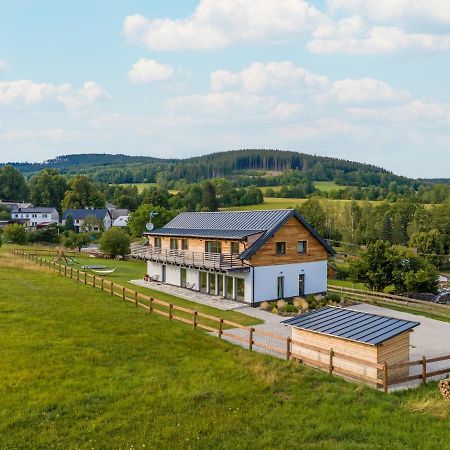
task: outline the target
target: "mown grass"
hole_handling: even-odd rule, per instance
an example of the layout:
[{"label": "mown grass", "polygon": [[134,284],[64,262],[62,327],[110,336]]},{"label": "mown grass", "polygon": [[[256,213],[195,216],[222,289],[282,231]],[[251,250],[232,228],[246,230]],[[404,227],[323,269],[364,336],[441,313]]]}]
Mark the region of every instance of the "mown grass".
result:
[{"label": "mown grass", "polygon": [[363,449],[381,448],[398,449],[447,449],[450,430],[449,407],[441,401],[435,382],[416,390],[385,395],[372,389],[329,376],[325,373],[242,349],[184,325],[150,314],[98,291],[59,277],[26,261],[14,259],[2,251],[0,255],[0,322],[1,326],[0,367],[0,448],[127,449],[147,448],[244,449],[248,448]]},{"label": "mown grass", "polygon": [[[86,265],[104,265],[108,267],[115,267],[116,271],[112,274],[102,276],[106,280],[110,280],[121,285],[143,294],[149,296],[186,308],[195,309],[199,312],[216,316],[244,325],[254,325],[264,323],[261,320],[241,313],[237,311],[231,310],[226,311],[200,304],[166,293],[157,290],[139,286],[129,282],[131,280],[141,280],[146,272],[146,266],[145,262],[139,261],[124,261],[99,258],[94,259],[80,254],[73,259],[79,264],[70,264],[63,261],[62,264],[81,270],[81,266]],[[43,257],[48,260],[53,260],[53,257]],[[216,326],[218,324],[209,324]]]}]

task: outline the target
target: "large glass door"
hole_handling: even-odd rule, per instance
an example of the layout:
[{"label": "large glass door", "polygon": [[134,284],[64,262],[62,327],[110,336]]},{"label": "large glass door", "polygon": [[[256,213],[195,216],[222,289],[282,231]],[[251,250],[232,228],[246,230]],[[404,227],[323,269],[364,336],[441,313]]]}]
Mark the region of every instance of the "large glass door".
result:
[{"label": "large glass door", "polygon": [[200,272],[200,291],[205,293],[207,292],[208,284],[208,276],[207,272]]},{"label": "large glass door", "polygon": [[236,299],[240,301],[244,301],[245,299],[245,282],[243,278],[236,278]]},{"label": "large glass door", "polygon": [[213,295],[216,295],[217,279],[217,274],[213,273],[210,273],[209,276],[209,293]]},{"label": "large glass door", "polygon": [[182,287],[186,287],[187,281],[187,270],[184,268],[180,268],[180,286]]},{"label": "large glass door", "polygon": [[162,265],[162,282],[165,283],[166,281],[166,266],[164,265]]},{"label": "large glass door", "polygon": [[225,278],[225,297],[229,299],[233,299],[233,277],[227,276]]}]

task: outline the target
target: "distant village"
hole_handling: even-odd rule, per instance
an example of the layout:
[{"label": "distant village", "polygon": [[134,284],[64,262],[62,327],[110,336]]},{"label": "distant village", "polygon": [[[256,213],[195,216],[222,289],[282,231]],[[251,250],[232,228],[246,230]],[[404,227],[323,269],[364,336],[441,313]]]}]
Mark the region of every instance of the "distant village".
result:
[{"label": "distant village", "polygon": [[129,217],[129,209],[124,209],[116,208],[113,204],[107,203],[105,208],[64,209],[61,215],[56,207],[44,207],[27,202],[11,202],[0,200],[0,207],[7,208],[10,212],[10,218],[6,220],[0,220],[0,229],[10,224],[21,224],[27,231],[42,229],[52,226],[59,225],[65,226],[67,221],[73,221],[73,231],[77,232],[87,232],[108,230],[112,227],[126,227]]}]

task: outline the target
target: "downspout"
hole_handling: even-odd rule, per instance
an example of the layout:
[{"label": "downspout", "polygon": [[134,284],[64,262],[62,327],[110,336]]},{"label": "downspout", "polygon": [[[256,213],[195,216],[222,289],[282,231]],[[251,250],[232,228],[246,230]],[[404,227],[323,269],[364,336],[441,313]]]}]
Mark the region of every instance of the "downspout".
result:
[{"label": "downspout", "polygon": [[251,305],[253,308],[254,304],[254,289],[255,285],[254,274],[254,266],[252,266],[252,300]]}]

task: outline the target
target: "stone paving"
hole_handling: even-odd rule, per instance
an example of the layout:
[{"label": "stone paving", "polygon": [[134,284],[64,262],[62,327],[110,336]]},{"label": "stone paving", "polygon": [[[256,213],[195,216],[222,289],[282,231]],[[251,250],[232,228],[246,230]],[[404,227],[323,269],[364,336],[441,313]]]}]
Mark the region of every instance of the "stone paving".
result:
[{"label": "stone paving", "polygon": [[130,283],[143,287],[169,294],[200,304],[213,307],[222,310],[233,310],[245,307],[242,303],[203,293],[176,286],[153,281],[149,282],[142,280],[130,280]]}]

